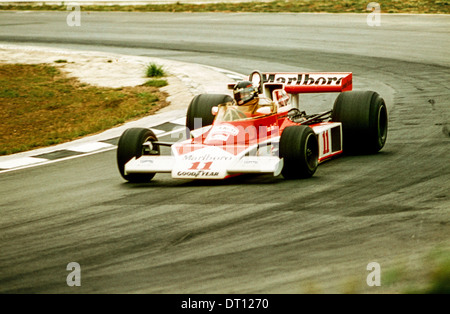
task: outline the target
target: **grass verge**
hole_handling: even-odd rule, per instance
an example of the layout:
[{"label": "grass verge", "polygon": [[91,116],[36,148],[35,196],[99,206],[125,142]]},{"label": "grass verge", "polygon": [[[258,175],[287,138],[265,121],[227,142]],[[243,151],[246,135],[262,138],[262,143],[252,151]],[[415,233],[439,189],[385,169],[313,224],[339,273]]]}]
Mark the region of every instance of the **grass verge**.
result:
[{"label": "grass verge", "polygon": [[450,250],[447,248],[438,248],[440,247],[434,249],[421,260],[417,262],[421,263],[421,271],[413,270],[409,267],[401,264],[397,267],[388,270],[382,274],[382,286],[393,287],[402,283],[402,290],[398,293],[407,294],[450,294]]},{"label": "grass verge", "polygon": [[[269,2],[264,2],[222,3],[198,4],[186,4],[181,1],[171,4],[137,5],[113,5],[109,6],[93,5],[82,5],[83,11],[116,11],[139,12],[317,12],[340,13],[369,13],[366,9],[370,1],[366,0],[319,1],[315,0],[277,0]],[[379,2],[381,6],[381,13],[416,13],[449,14],[450,1],[440,0],[384,0]],[[66,10],[66,5],[34,5],[26,4],[16,5],[0,5],[0,10]]]},{"label": "grass verge", "polygon": [[73,78],[68,78],[56,67],[44,64],[33,65],[17,64],[0,64],[0,115],[2,119],[0,126],[0,156],[65,142],[102,131],[121,124],[130,120],[148,115],[167,105],[166,94],[150,84],[144,84],[140,86],[119,88],[103,88],[86,85]]},{"label": "grass verge", "polygon": [[143,85],[146,86],[160,87],[163,87],[168,85],[168,82],[166,80],[162,79],[152,79],[143,84]]}]

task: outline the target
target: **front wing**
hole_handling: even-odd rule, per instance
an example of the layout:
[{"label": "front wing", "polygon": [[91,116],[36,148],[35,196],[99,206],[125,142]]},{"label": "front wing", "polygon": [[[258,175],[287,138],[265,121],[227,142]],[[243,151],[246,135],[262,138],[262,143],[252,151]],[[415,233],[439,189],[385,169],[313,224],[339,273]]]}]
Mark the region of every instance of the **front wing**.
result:
[{"label": "front wing", "polygon": [[171,173],[172,178],[189,179],[223,179],[237,174],[250,173],[260,174],[267,173],[271,173],[275,176],[279,175],[283,167],[283,160],[275,156],[244,156],[240,157],[234,156],[229,160],[220,160],[208,159],[208,157],[214,158],[210,152],[204,152],[203,156],[197,154],[199,158],[192,158],[184,156],[143,156],[137,159],[133,157],[125,166],[125,174],[138,173]]}]

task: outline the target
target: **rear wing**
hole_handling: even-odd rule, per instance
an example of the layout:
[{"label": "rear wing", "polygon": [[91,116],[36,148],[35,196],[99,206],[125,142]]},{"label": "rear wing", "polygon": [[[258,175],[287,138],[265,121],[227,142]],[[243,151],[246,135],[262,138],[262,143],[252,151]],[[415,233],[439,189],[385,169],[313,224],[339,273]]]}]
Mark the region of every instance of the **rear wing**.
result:
[{"label": "rear wing", "polygon": [[352,72],[321,73],[317,72],[318,73],[262,73],[264,85],[280,85],[284,86],[284,90],[289,94],[310,93],[335,92],[352,91]]}]

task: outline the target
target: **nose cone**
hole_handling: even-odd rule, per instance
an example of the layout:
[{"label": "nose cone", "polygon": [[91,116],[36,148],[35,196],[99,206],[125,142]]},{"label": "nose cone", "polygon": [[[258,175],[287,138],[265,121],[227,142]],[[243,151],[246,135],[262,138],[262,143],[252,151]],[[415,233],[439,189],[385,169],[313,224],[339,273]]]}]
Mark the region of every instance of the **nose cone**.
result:
[{"label": "nose cone", "polygon": [[179,156],[177,161],[172,171],[172,177],[176,178],[193,179],[223,179],[228,175],[227,168],[236,158],[233,154],[227,152],[219,147],[211,146],[207,146],[203,148],[198,149],[189,153]]},{"label": "nose cone", "polygon": [[223,124],[219,124],[212,127],[204,141],[204,144],[209,145],[219,146],[238,145],[248,145],[252,143],[257,141],[257,132],[256,128],[252,125],[241,125]]}]

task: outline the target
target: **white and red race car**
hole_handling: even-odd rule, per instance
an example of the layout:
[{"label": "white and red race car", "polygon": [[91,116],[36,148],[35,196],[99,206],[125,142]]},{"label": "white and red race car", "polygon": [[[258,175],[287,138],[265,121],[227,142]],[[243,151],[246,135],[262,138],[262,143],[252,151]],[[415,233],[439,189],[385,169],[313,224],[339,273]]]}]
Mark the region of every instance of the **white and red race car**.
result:
[{"label": "white and red race car", "polygon": [[[259,101],[257,106],[252,109],[237,105],[232,97],[226,94],[202,94],[194,97],[188,108],[186,120],[187,139],[173,143],[160,142],[150,129],[142,128],[127,129],[120,137],[117,152],[117,160],[119,171],[124,179],[131,182],[146,182],[151,180],[156,173],[170,173],[173,178],[190,179],[223,179],[246,173],[282,175],[286,179],[308,178],[312,176],[320,163],[346,152],[366,154],[378,152],[385,144],[388,126],[388,117],[385,103],[378,93],[371,91],[352,91],[352,73],[261,73],[255,70],[248,78],[257,89]],[[339,93],[331,110],[310,115],[300,110],[300,94],[321,92],[335,92]],[[164,156],[160,154],[160,146],[171,146],[171,155]]]}]

